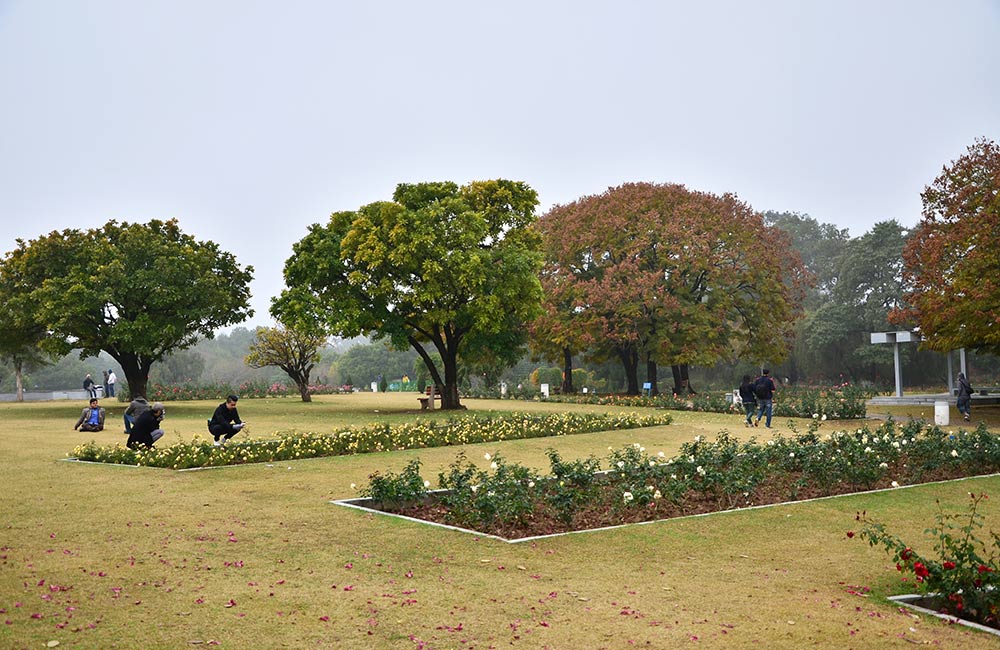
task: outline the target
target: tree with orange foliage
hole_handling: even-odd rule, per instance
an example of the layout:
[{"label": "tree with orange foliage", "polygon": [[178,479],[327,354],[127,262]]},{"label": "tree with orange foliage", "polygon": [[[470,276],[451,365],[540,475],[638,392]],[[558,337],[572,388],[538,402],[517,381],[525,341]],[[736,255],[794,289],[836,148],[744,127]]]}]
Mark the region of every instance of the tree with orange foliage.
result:
[{"label": "tree with orange foliage", "polygon": [[[545,323],[535,332],[560,333],[558,344],[589,345],[588,356],[596,360],[619,358],[625,370],[628,394],[639,393],[638,366],[645,361],[648,381],[656,387],[656,363],[674,366],[709,365],[724,359],[740,358],[776,362],[786,356],[793,325],[801,313],[803,267],[783,232],[765,225],[761,216],[731,194],[720,196],[690,190],[679,184],[629,183],[551,210],[538,221],[546,256],[542,285],[549,290]],[[686,389],[676,377],[675,390]]]},{"label": "tree with orange foliage", "polygon": [[944,167],[942,172],[922,194],[923,216],[904,249],[905,278],[910,289],[906,296],[907,307],[894,311],[890,319],[895,323],[919,325],[925,348],[943,352],[964,347],[995,354],[1000,353],[1000,145],[981,137],[959,159]]}]

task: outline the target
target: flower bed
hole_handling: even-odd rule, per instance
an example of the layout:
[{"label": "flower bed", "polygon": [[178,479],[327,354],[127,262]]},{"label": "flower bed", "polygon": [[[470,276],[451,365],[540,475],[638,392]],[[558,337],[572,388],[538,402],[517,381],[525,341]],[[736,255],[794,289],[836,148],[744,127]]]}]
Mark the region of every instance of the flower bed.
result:
[{"label": "flower bed", "polygon": [[[782,387],[778,393],[773,405],[773,416],[808,418],[815,414],[832,419],[858,419],[866,417],[866,400],[873,396],[875,392],[846,384],[828,388]],[[653,396],[608,394],[604,395],[590,394],[552,395],[544,401],[632,407],[648,407],[701,412],[743,412],[742,407],[732,403],[730,392],[707,391],[683,397],[666,394]],[[470,396],[484,398],[499,398],[499,391],[471,393]],[[536,392],[531,397],[524,395],[513,398],[540,399]]]},{"label": "flower bed", "polygon": [[1000,442],[984,428],[952,434],[917,421],[898,426],[890,420],[873,431],[866,427],[818,438],[815,425],[807,432],[790,438],[778,437],[764,443],[739,441],[723,431],[714,443],[698,438],[682,447],[680,455],[667,459],[662,453],[652,456],[638,444],[609,452],[605,475],[597,458],[566,462],[550,449],[551,471],[545,475],[495,456],[487,458],[491,469],[483,471],[460,454],[448,472],[440,474],[437,481],[443,492],[430,492],[430,483],[419,476],[419,461],[414,461],[400,474],[374,474],[359,495],[372,499],[381,510],[512,539],[674,517],[991,473],[1000,470]]},{"label": "flower bed", "polygon": [[179,469],[207,467],[409,449],[564,435],[670,424],[672,417],[664,413],[642,416],[634,414],[513,414],[456,418],[440,421],[422,421],[397,425],[373,425],[328,433],[304,433],[278,432],[272,438],[235,441],[221,447],[214,447],[211,442],[198,439],[162,447],[133,450],[122,445],[100,446],[93,442],[77,446],[70,455],[78,460]]},{"label": "flower bed", "polygon": [[[177,401],[225,399],[227,395],[236,394],[244,398],[267,398],[293,396],[299,397],[298,388],[293,384],[277,382],[272,383],[256,381],[248,381],[236,386],[224,383],[210,384],[175,384],[169,385],[154,383],[149,386],[146,397],[150,401]],[[309,394],[334,394],[345,392],[344,387],[340,387],[323,384],[309,385]]]}]

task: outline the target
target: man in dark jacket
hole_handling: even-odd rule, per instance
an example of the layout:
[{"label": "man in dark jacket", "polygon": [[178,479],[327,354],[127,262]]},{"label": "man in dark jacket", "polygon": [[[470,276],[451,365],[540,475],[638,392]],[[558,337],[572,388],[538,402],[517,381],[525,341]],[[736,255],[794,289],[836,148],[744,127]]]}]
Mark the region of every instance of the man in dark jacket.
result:
[{"label": "man in dark jacket", "polygon": [[209,431],[214,436],[214,445],[218,446],[223,444],[234,436],[242,429],[244,425],[239,416],[236,406],[238,399],[238,395],[229,395],[226,401],[218,406],[208,424]]},{"label": "man in dark jacket", "polygon": [[764,368],[761,376],[754,381],[754,391],[758,404],[758,413],[753,426],[758,426],[761,419],[766,416],[765,424],[767,428],[771,428],[774,392],[776,391],[776,386],[773,379],[769,376],[769,369]]},{"label": "man in dark jacket", "polygon": [[151,448],[155,442],[163,436],[164,432],[159,426],[164,416],[164,407],[162,403],[156,402],[151,405],[150,409],[143,412],[137,417],[126,444],[130,448],[135,449],[141,445]]},{"label": "man in dark jacket", "polygon": [[124,420],[124,433],[128,434],[131,433],[132,428],[139,415],[150,408],[146,398],[140,395],[131,401],[129,405],[124,412],[123,418]]}]

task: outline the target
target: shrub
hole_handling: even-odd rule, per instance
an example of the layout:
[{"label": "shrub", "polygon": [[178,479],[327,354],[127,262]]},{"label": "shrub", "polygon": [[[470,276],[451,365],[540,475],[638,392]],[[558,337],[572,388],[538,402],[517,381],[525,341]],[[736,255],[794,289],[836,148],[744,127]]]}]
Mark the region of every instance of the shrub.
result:
[{"label": "shrub", "polygon": [[1000,535],[991,531],[987,542],[980,539],[977,534],[983,526],[983,516],[978,509],[988,495],[970,493],[968,512],[956,514],[943,512],[940,507],[935,518],[937,525],[924,531],[934,539],[934,556],[919,553],[898,537],[887,532],[885,525],[868,517],[866,512],[859,513],[855,519],[864,526],[858,535],[873,547],[882,546],[895,560],[897,570],[912,576],[921,593],[935,597],[937,609],[952,616],[994,627],[1000,623],[1000,575],[997,562],[1000,545]]}]

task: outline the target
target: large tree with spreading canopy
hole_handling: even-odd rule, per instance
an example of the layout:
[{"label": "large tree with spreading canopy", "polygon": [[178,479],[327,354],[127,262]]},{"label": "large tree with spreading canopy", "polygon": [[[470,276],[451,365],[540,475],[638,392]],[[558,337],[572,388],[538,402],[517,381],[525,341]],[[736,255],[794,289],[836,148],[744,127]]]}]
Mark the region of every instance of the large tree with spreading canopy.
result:
[{"label": "large tree with spreading canopy", "polygon": [[32,321],[48,333],[41,345],[54,353],[63,354],[78,348],[82,359],[105,351],[118,362],[124,373],[131,395],[145,395],[150,367],[172,351],[187,349],[201,337],[211,338],[218,328],[241,322],[253,314],[248,305],[252,267],[242,268],[231,254],[221,251],[215,242],[200,242],[181,231],[176,220],[131,223],[112,220],[99,229],[57,231],[30,241],[18,240],[18,247],[7,255],[0,266],[3,282],[29,310]]},{"label": "large tree with spreading canopy", "polygon": [[[283,271],[287,287],[273,303],[271,313],[283,323],[315,323],[345,338],[361,335],[389,339],[399,350],[409,345],[420,355],[435,384],[442,388],[442,409],[461,408],[458,391],[458,359],[468,362],[514,363],[526,343],[526,324],[538,313],[541,294],[537,273],[541,263],[538,234],[530,228],[537,203],[536,193],[524,183],[505,180],[471,182],[461,187],[451,182],[398,184],[391,202],[373,202],[354,211],[334,213],[325,225],[313,224],[304,238],[296,243]],[[431,350],[439,352],[441,364],[437,364]]]},{"label": "large tree with spreading canopy", "polygon": [[893,322],[919,325],[922,337],[922,347],[942,352],[965,347],[1000,355],[1000,144],[981,137],[959,159],[944,167],[942,172],[922,194],[923,216],[908,241],[903,253],[908,306],[893,313]]},{"label": "large tree with spreading canopy", "polygon": [[719,196],[690,190],[678,184],[629,183],[552,209],[538,221],[547,254],[545,273],[560,290],[556,308],[547,312],[550,319],[560,314],[565,328],[574,327],[595,343],[588,353],[597,358],[618,357],[625,367],[628,393],[638,393],[638,364],[645,361],[648,379],[655,389],[657,363],[675,367],[675,390],[681,391],[687,365],[709,365],[723,359],[738,358],[777,362],[786,356],[794,321],[800,316],[804,270],[784,233],[765,224],[759,214],[730,194]]}]

